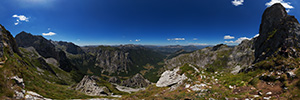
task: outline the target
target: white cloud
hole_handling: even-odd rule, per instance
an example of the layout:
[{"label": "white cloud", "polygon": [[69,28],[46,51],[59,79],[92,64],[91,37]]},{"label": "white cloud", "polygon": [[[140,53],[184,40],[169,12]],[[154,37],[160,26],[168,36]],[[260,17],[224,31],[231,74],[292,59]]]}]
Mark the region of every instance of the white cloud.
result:
[{"label": "white cloud", "polygon": [[233,44],[236,43],[241,43],[242,41],[247,39],[248,40],[252,39],[250,38],[245,37],[241,37],[236,40],[234,41],[225,41],[225,43]]},{"label": "white cloud", "polygon": [[142,40],[140,39],[137,39],[133,40],[128,40],[131,42],[140,42]]},{"label": "white cloud", "polygon": [[48,32],[50,33],[42,33],[43,36],[52,36],[57,34],[53,32]]},{"label": "white cloud", "polygon": [[207,46],[209,44],[203,43],[190,43],[187,45],[191,45],[202,46]]},{"label": "white cloud", "polygon": [[29,22],[29,18],[23,15],[16,15],[16,14],[11,17],[16,18],[18,19],[16,20],[17,22],[13,24],[17,25],[21,22]]},{"label": "white cloud", "polygon": [[141,41],[141,39],[137,39],[134,41],[139,42]]},{"label": "white cloud", "polygon": [[199,40],[197,38],[193,38],[193,40]]},{"label": "white cloud", "polygon": [[224,39],[234,39],[235,37],[234,36],[226,35],[225,34]]},{"label": "white cloud", "polygon": [[225,43],[234,44],[238,44],[242,42],[242,41],[247,39],[248,40],[252,40],[250,39],[255,38],[259,36],[259,34],[257,34],[251,38],[243,37],[241,37],[234,41],[225,41]]},{"label": "white cloud", "polygon": [[235,0],[231,2],[233,3],[232,4],[236,6],[244,5],[243,4],[244,0]]},{"label": "white cloud", "polygon": [[276,3],[281,3],[285,8],[289,9],[293,9],[294,8],[291,4],[290,2],[286,2],[282,0],[271,0],[271,1],[265,4],[265,5],[269,7],[270,6],[271,6]]},{"label": "white cloud", "polygon": [[18,25],[20,21],[17,19],[17,22],[13,24]]},{"label": "white cloud", "polygon": [[166,39],[169,41],[173,40],[178,41],[182,41],[186,39],[184,38],[174,38],[170,39]]}]

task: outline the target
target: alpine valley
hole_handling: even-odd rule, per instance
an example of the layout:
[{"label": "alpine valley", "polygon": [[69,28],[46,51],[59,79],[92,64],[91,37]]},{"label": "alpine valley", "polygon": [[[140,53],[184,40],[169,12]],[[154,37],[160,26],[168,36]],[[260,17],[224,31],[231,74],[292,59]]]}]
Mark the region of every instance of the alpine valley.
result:
[{"label": "alpine valley", "polygon": [[294,16],[288,15],[285,8],[279,3],[269,7],[264,11],[261,22],[258,36],[251,39],[242,41],[239,45],[234,46],[230,46],[223,44],[219,44],[215,46],[186,46],[174,45],[166,46],[144,45],[133,45],[133,44],[114,46],[78,46],[70,42],[48,40],[44,37],[25,32],[21,32],[14,37],[11,34],[4,26],[0,25],[0,99],[23,99],[28,100],[37,99],[41,100],[56,99],[91,99],[108,100],[112,99],[129,100],[144,100],[163,99],[172,100],[187,99],[200,100],[204,99],[215,100],[229,100],[242,99],[246,100],[259,99],[280,99],[285,100],[289,99],[296,100],[300,98],[300,25],[298,21]]}]

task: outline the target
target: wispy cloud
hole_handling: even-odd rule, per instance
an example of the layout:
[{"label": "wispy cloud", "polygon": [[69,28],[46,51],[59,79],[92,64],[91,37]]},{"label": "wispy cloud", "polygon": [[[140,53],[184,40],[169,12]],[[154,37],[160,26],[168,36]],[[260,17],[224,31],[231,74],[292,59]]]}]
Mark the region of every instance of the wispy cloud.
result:
[{"label": "wispy cloud", "polygon": [[[259,36],[259,34],[256,34],[256,35],[250,38],[246,37],[241,37],[234,41],[224,41],[225,43],[232,44],[238,44],[242,42],[242,41],[248,39],[246,40],[250,40]],[[225,40],[225,35],[224,38]],[[233,37],[233,36],[232,35],[232,37]]]},{"label": "wispy cloud", "polygon": [[29,18],[23,15],[16,15],[16,14],[11,17],[16,18],[17,18],[16,20],[17,22],[13,24],[17,25],[21,22],[29,22]]},{"label": "wispy cloud", "polygon": [[236,6],[244,5],[243,4],[244,0],[235,0],[231,2],[233,3],[232,4]]},{"label": "wispy cloud", "polygon": [[176,41],[184,41],[186,39],[184,38],[174,38],[170,39],[166,39],[169,41],[175,40]]},{"label": "wispy cloud", "polygon": [[141,41],[141,39],[137,39],[134,41],[139,42]]},{"label": "wispy cloud", "polygon": [[226,35],[225,34],[224,39],[234,39],[235,37],[234,36]]},{"label": "wispy cloud", "polygon": [[250,38],[245,37],[241,37],[236,40],[234,41],[225,41],[225,43],[233,44],[236,43],[241,43],[242,41],[247,39],[248,40],[252,39]]},{"label": "wispy cloud", "polygon": [[286,2],[282,0],[271,0],[271,1],[266,3],[265,5],[269,7],[270,6],[271,6],[276,3],[281,3],[285,8],[289,9],[293,9],[294,8],[291,4],[290,2]]},{"label": "wispy cloud", "polygon": [[53,32],[49,32],[47,33],[42,33],[43,36],[52,36],[57,34]]},{"label": "wispy cloud", "polygon": [[207,46],[209,44],[203,43],[188,43],[188,45],[203,46]]},{"label": "wispy cloud", "polygon": [[193,40],[198,40],[198,38],[193,38]]},{"label": "wispy cloud", "polygon": [[282,0],[271,0],[271,1],[266,3],[265,5],[268,7],[271,6],[276,3],[281,3],[287,10],[285,11],[290,12],[291,9],[295,9],[294,8],[291,4],[290,2],[286,2]]},{"label": "wispy cloud", "polygon": [[140,42],[142,40],[140,39],[137,39],[133,40],[129,40],[130,42],[134,41],[135,42]]}]

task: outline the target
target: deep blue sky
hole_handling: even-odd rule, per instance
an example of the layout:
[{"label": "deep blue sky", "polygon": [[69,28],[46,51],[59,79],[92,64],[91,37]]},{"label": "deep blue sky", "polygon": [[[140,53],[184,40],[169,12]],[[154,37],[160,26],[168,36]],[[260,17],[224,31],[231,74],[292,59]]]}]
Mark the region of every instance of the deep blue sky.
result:
[{"label": "deep blue sky", "polygon": [[[44,36],[45,38],[60,41],[68,41],[80,45],[110,45],[121,44],[172,45],[179,44],[183,45],[196,44],[208,44],[212,45],[222,43],[226,41],[235,41],[242,37],[252,38],[254,35],[258,34],[261,18],[263,11],[267,8],[266,3],[272,0],[245,0],[242,5],[237,6],[233,5],[232,0],[1,0],[0,5],[0,24],[4,25],[14,36],[20,32],[25,31],[37,35],[44,33],[52,32],[57,34],[50,36]],[[289,2],[294,8],[290,10],[289,14],[294,15],[298,18],[300,17],[300,10],[299,1],[295,0],[283,0],[283,2]],[[25,15],[28,21],[20,21],[16,26],[17,18],[12,15]],[[227,35],[235,37],[234,39],[223,39]],[[227,42],[225,43],[232,44]]]}]

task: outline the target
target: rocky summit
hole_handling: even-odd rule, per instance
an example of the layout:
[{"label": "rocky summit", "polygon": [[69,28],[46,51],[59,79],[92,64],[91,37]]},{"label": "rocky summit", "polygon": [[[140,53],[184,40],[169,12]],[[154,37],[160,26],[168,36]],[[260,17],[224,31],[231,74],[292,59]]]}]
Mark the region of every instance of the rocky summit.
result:
[{"label": "rocky summit", "polygon": [[254,44],[255,44],[255,52],[256,62],[267,59],[265,58],[274,55],[280,53],[280,51],[288,50],[289,51],[295,51],[290,55],[295,57],[299,57],[298,53],[295,50],[299,48],[300,44],[299,45],[300,26],[298,21],[294,16],[288,15],[285,8],[280,4],[274,4],[274,5],[266,9],[262,17],[261,25],[260,26],[259,35],[256,40]]},{"label": "rocky summit", "polygon": [[[294,16],[288,15],[285,8],[281,4],[277,3],[269,7],[264,11],[261,22],[259,32],[259,36],[243,40],[240,44],[233,46],[222,44],[207,47],[199,46],[179,46],[181,45],[169,46],[135,45],[131,44],[111,46],[84,46],[82,47],[70,42],[48,40],[42,36],[34,35],[23,31],[14,36],[0,24],[0,99],[6,100],[13,99],[37,100],[60,99],[85,99],[108,100],[112,99],[129,100],[143,100],[164,99],[179,100],[183,99],[188,100],[234,100],[238,99],[247,100],[267,100],[272,99],[287,100],[291,99],[296,100],[300,99],[300,24]],[[169,41],[186,40],[184,38],[167,39]]]}]

